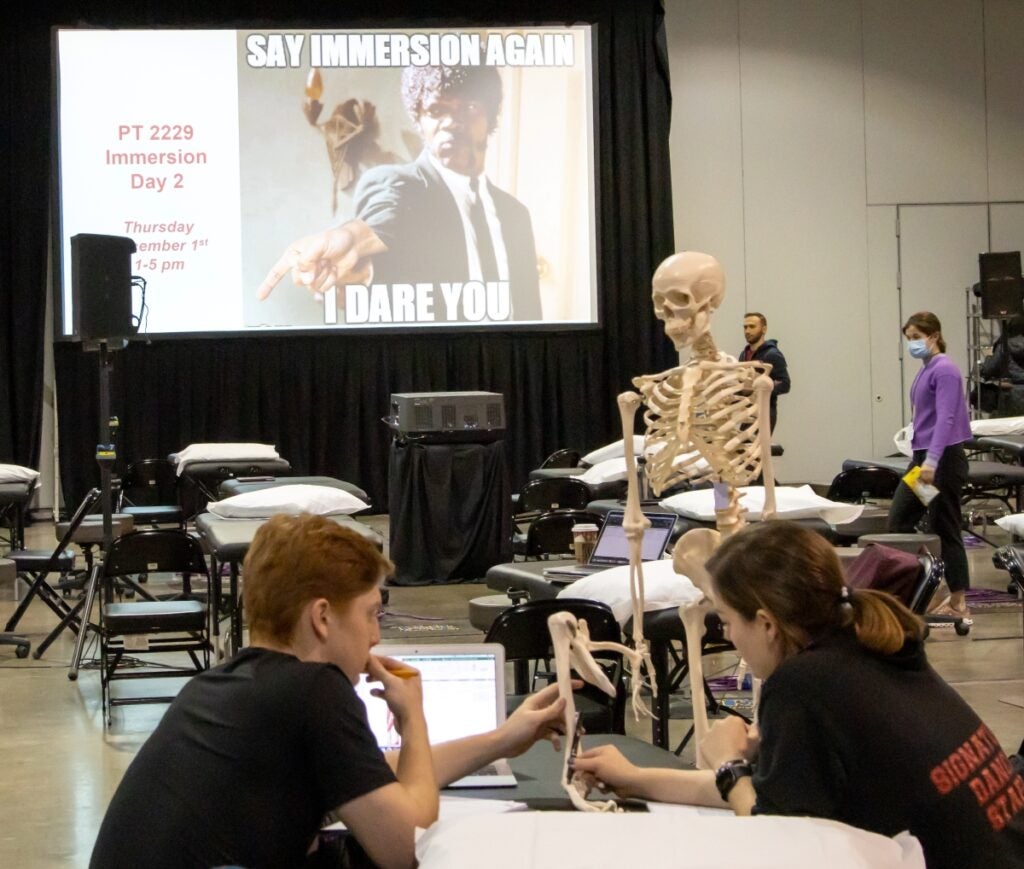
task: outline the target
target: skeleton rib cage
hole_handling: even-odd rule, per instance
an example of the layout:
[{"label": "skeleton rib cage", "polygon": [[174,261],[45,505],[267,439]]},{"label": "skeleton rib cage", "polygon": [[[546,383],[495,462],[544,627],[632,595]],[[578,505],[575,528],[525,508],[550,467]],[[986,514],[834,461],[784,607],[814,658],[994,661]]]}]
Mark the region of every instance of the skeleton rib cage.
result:
[{"label": "skeleton rib cage", "polygon": [[760,420],[754,382],[757,378],[770,375],[771,364],[756,361],[738,362],[725,354],[719,354],[717,361],[701,360],[657,374],[638,377],[632,381],[642,394],[644,402],[646,473],[654,492],[659,495],[668,488],[683,482],[693,485],[718,480],[737,486],[748,484],[762,473],[763,458],[759,436],[760,427],[769,420]]}]

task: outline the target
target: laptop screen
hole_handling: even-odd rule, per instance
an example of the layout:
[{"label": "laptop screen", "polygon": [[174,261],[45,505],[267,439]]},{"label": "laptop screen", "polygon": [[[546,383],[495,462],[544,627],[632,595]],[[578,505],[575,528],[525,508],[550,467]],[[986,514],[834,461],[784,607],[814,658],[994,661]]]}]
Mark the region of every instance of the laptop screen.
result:
[{"label": "laptop screen", "polygon": [[[623,511],[614,510],[608,513],[588,564],[605,565],[627,564],[629,560],[629,543],[622,525],[624,516]],[[644,533],[641,552],[642,561],[648,561],[660,559],[664,553],[676,520],[675,514],[653,513],[644,513],[652,525]]]},{"label": "laptop screen", "polygon": [[[421,672],[424,708],[430,741],[434,744],[492,730],[505,720],[504,668],[504,649],[499,644],[465,644],[461,645],[422,646],[388,645],[375,648],[373,652],[403,661]],[[366,706],[369,723],[381,750],[399,749],[401,742],[393,717],[385,702],[369,693],[375,684],[368,683],[364,674],[355,688]]]}]

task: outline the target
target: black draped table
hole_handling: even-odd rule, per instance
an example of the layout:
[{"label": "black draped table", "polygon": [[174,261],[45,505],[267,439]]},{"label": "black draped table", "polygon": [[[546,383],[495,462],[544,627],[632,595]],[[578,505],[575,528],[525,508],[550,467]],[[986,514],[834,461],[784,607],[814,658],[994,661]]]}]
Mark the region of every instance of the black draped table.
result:
[{"label": "black draped table", "polygon": [[482,579],[492,565],[511,560],[511,495],[503,440],[490,443],[427,444],[396,438],[391,445],[389,466],[390,556],[396,567],[393,582],[402,586]]}]

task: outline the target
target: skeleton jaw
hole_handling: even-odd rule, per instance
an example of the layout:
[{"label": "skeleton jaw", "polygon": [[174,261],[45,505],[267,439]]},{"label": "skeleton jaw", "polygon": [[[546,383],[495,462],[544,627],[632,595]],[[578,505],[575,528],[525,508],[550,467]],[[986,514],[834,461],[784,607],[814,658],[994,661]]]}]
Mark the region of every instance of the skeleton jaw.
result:
[{"label": "skeleton jaw", "polygon": [[662,318],[665,324],[665,332],[677,351],[681,351],[692,345],[708,332],[710,323],[710,316],[706,304],[697,310],[690,316],[682,316],[671,313],[669,309],[663,311]]}]

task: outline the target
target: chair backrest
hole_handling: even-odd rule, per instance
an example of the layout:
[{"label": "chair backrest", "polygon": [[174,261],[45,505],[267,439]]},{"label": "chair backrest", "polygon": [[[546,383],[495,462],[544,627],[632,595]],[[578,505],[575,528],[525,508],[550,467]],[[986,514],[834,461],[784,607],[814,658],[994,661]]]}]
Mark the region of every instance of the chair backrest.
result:
[{"label": "chair backrest", "polygon": [[577,449],[565,448],[554,452],[545,459],[541,465],[541,469],[550,468],[574,468],[579,466],[581,454]]},{"label": "chair backrest", "polygon": [[582,481],[570,478],[546,478],[531,480],[525,485],[520,493],[516,508],[518,514],[533,512],[544,512],[561,508],[566,509],[583,509],[592,498],[590,488]]},{"label": "chair backrest", "polygon": [[533,519],[527,530],[525,554],[528,559],[548,555],[573,553],[573,542],[572,527],[577,524],[590,523],[600,526],[603,520],[600,515],[584,510],[557,510],[544,513]]},{"label": "chair backrest", "polygon": [[104,574],[108,577],[161,572],[177,572],[208,576],[207,564],[199,542],[187,532],[176,529],[137,530],[114,540],[104,560]]},{"label": "chair backrest", "polygon": [[893,469],[881,467],[864,467],[842,471],[833,479],[826,497],[830,500],[851,503],[861,503],[870,498],[891,499],[894,495],[902,477]]},{"label": "chair backrest", "polygon": [[495,620],[488,632],[485,641],[499,643],[504,647],[507,661],[550,658],[553,654],[547,620],[552,613],[567,611],[586,621],[592,640],[622,642],[621,631],[609,605],[596,601],[583,599],[544,599],[525,602],[502,612]]},{"label": "chair backrest", "polygon": [[121,487],[123,503],[132,506],[153,506],[174,505],[178,504],[177,477],[174,467],[169,461],[161,459],[146,459],[131,463],[122,478]]}]

